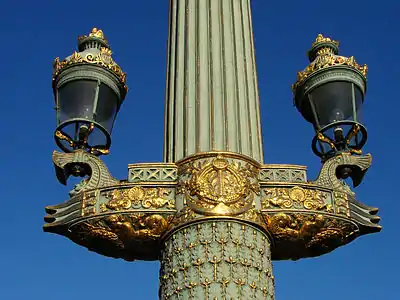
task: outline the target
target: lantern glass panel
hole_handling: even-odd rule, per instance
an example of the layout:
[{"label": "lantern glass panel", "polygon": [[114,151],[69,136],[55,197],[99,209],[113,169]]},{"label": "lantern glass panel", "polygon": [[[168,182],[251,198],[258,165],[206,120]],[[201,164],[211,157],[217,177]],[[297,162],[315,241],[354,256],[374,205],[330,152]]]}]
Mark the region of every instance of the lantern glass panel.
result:
[{"label": "lantern glass panel", "polygon": [[111,132],[118,108],[118,97],[114,91],[108,86],[104,84],[100,84],[99,91],[96,109],[95,121],[102,125],[110,134]]},{"label": "lantern glass panel", "polygon": [[364,119],[363,118],[363,100],[364,100],[362,92],[354,85],[355,97],[355,102],[356,108],[355,106],[356,112],[356,121],[359,123],[363,123]]},{"label": "lantern glass panel", "polygon": [[[355,113],[362,107],[363,97],[360,89],[350,82],[340,81],[342,82],[332,82],[324,84],[314,89],[310,94],[309,98],[315,113],[316,118],[315,127],[320,128],[339,121],[351,120],[356,121],[357,119]],[[353,101],[353,91],[355,96]]]},{"label": "lantern glass panel", "polygon": [[89,120],[93,120],[93,107],[95,99],[97,83],[96,81],[84,80],[75,80],[67,83],[60,88],[58,93],[59,111],[59,123],[72,119],[76,118],[80,118]]}]

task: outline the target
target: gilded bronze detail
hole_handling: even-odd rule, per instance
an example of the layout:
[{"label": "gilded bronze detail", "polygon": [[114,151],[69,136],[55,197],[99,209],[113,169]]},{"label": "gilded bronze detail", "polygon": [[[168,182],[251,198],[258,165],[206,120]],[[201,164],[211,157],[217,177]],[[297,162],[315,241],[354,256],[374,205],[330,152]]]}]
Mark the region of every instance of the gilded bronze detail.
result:
[{"label": "gilded bronze detail", "polygon": [[313,43],[312,46],[314,47],[321,43],[325,43],[328,42],[332,43],[337,46],[339,46],[339,42],[331,39],[332,38],[326,37],[325,38],[322,34],[318,34],[316,39]]},{"label": "gilded bronze detail", "polygon": [[87,35],[83,35],[78,37],[78,41],[81,41],[87,38],[88,37],[94,37],[104,41],[107,45],[108,42],[104,35],[104,34],[102,30],[97,28],[93,28],[89,34]]},{"label": "gilded bronze detail", "polygon": [[304,257],[309,257],[318,256],[331,251],[338,247],[346,244],[355,238],[358,232],[358,227],[349,220],[336,218],[328,215],[318,214],[285,213],[280,212],[278,213],[265,215],[268,230],[274,238],[275,244],[275,248],[273,251],[273,259],[279,260],[290,259],[298,259]]},{"label": "gilded bronze detail", "polygon": [[107,197],[112,198],[108,202],[101,206],[102,213],[108,210],[120,211],[121,210],[128,210],[134,207],[138,208],[139,207],[146,209],[154,209],[165,208],[174,209],[174,199],[169,198],[167,197],[171,194],[171,190],[162,187],[156,188],[146,188],[139,186],[134,186],[129,189],[116,189],[105,193]]},{"label": "gilded bronze detail", "polygon": [[[347,57],[336,55],[331,47],[323,47],[317,51],[317,55],[314,61],[309,64],[304,70],[297,73],[297,78],[296,82],[291,86],[294,93],[298,86],[313,73],[319,70],[334,66],[347,66],[352,68],[356,70],[362,74],[366,78],[367,76],[368,68],[365,64],[362,66],[358,64],[353,56]],[[334,41],[329,38],[325,38],[320,33],[312,46],[315,47],[319,44],[331,43],[335,46],[338,47],[338,42]]]},{"label": "gilded bronze detail", "polygon": [[316,180],[312,182],[306,181],[305,167],[288,165],[260,165],[239,155],[222,153],[208,153],[190,157],[175,164],[137,164],[129,166],[133,181],[119,181],[112,177],[104,163],[97,156],[78,150],[72,153],[53,153],[53,159],[60,182],[66,183],[68,176],[86,176],[70,193],[71,198],[66,203],[47,207],[45,230],[67,236],[82,245],[101,254],[128,259],[158,259],[160,252],[159,245],[183,228],[204,222],[233,221],[251,225],[265,232],[273,244],[272,255],[274,259],[296,259],[324,254],[350,241],[360,235],[380,231],[379,218],[375,215],[379,210],[356,201],[355,194],[345,182],[337,178],[336,173],[344,166],[350,170],[355,185],[360,183],[371,162],[370,155],[359,156],[340,154],[325,161]]},{"label": "gilded bronze detail", "polygon": [[196,161],[183,166],[178,172],[182,175],[189,175],[190,178],[180,183],[178,193],[184,194],[189,207],[200,213],[210,215],[236,215],[244,212],[252,206],[254,198],[254,194],[259,194],[259,186],[257,181],[258,169],[248,163],[234,162],[230,162],[224,157],[220,155],[211,160]]},{"label": "gilded bronze detail", "polygon": [[284,209],[297,208],[311,210],[323,210],[329,212],[333,211],[332,205],[325,202],[327,197],[327,193],[320,190],[314,189],[305,189],[298,186],[293,187],[289,188],[281,187],[283,188],[268,188],[264,189],[265,197],[262,201],[262,206],[264,209],[277,208]]},{"label": "gilded bronze detail", "polygon": [[[156,259],[156,254],[158,250],[158,240],[168,227],[168,217],[158,214],[114,214],[98,219],[88,220],[74,225],[69,228],[68,236],[75,242],[103,255],[118,258],[122,258],[127,260],[142,259]],[[141,248],[145,246],[148,249]],[[147,251],[153,247],[153,250]]]},{"label": "gilded bronze detail", "polygon": [[65,68],[77,64],[81,64],[83,63],[92,64],[104,67],[116,75],[124,86],[127,91],[129,89],[126,85],[126,73],[124,73],[120,67],[116,64],[112,58],[112,51],[108,48],[104,47],[100,49],[99,54],[95,55],[93,53],[81,54],[75,51],[69,58],[60,61],[59,56],[55,59],[53,64],[54,70],[53,80],[57,77],[60,72]]}]

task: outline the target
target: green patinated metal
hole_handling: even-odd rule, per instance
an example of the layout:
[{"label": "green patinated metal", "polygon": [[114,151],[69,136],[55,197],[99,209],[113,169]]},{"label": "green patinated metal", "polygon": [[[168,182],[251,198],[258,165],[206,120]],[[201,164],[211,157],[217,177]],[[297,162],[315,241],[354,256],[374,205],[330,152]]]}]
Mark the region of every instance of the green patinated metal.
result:
[{"label": "green patinated metal", "polygon": [[211,220],[183,227],[165,239],[164,246],[161,253],[160,290],[159,294],[161,299],[274,299],[274,279],[272,275],[272,264],[269,237],[262,231],[247,224],[233,221]]},{"label": "green patinated metal", "polygon": [[[257,79],[251,18],[250,0],[240,1],[222,1],[171,0],[170,5],[170,25],[168,54],[164,162],[129,164],[127,180],[119,180],[113,177],[102,160],[84,149],[77,149],[69,153],[53,152],[53,160],[58,180],[65,185],[69,176],[85,176],[84,180],[75,186],[66,202],[46,208],[44,231],[62,235],[94,252],[105,256],[127,260],[161,260],[159,299],[274,299],[274,278],[272,274],[272,260],[294,260],[322,255],[348,243],[360,236],[380,231],[378,209],[359,203],[354,192],[342,179],[341,174],[349,176],[357,187],[373,161],[370,155],[356,155],[352,152],[342,151],[324,158],[320,173],[315,180],[308,180],[306,166],[263,164],[263,155]],[[76,53],[58,67],[63,72],[56,81],[84,79],[97,69],[95,77],[124,94],[125,76],[120,69],[112,69],[101,60],[98,65],[86,62],[68,65],[70,59],[80,60]],[[350,59],[345,66],[322,65],[321,70],[307,69],[300,75],[295,87],[302,89],[321,84],[325,80],[345,79],[364,88],[363,69]],[[97,30],[79,40],[82,45],[91,41],[85,51],[103,51],[107,56],[111,53],[96,46],[109,47],[101,32]],[[336,43],[319,35],[311,53],[329,46],[336,56],[338,50]],[[357,71],[351,70],[350,66],[357,66]]]}]

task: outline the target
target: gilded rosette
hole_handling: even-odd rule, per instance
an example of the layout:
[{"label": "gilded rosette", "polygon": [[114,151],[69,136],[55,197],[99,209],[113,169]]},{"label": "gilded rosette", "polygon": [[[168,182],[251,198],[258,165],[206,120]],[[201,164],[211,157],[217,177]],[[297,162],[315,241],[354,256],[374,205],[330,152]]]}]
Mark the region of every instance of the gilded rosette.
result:
[{"label": "gilded rosette", "polygon": [[297,78],[296,82],[292,86],[292,90],[295,95],[299,86],[303,85],[305,81],[315,73],[322,70],[343,66],[350,68],[359,73],[364,79],[366,81],[368,69],[367,65],[359,65],[355,60],[354,56],[347,57],[338,55],[338,50],[339,42],[338,42],[322,35],[323,34],[319,34],[316,39],[313,43],[308,55],[311,63],[302,71],[297,72]]},{"label": "gilded rosette", "polygon": [[59,57],[55,58],[53,65],[53,82],[56,82],[59,74],[69,67],[81,64],[87,64],[99,66],[109,71],[117,78],[126,94],[128,90],[126,83],[126,73],[122,71],[121,67],[112,59],[112,52],[107,40],[106,39],[102,30],[95,28],[93,28],[91,32],[87,35],[80,36],[78,39],[78,47],[80,52],[74,51],[74,53],[61,61]]}]

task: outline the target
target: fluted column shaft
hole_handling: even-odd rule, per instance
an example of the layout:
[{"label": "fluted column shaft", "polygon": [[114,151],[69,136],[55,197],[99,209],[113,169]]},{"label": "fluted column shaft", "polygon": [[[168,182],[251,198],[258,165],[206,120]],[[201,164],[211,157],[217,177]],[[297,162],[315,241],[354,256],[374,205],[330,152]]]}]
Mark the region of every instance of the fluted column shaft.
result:
[{"label": "fluted column shaft", "polygon": [[166,162],[174,162],[194,153],[211,151],[215,150],[237,152],[251,157],[263,163],[263,156],[258,89],[250,4],[250,0],[170,0],[169,34],[165,119],[164,157]]}]

